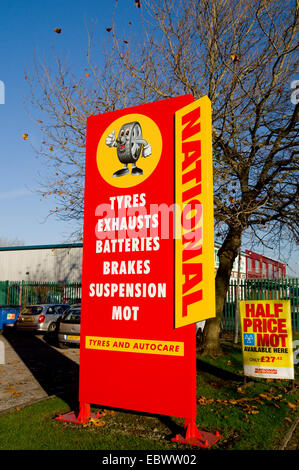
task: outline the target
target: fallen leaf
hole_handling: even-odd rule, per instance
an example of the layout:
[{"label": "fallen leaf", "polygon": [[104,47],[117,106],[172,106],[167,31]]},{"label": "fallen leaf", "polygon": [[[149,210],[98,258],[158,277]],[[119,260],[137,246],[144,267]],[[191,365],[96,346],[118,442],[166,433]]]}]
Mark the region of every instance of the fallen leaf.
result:
[{"label": "fallen leaf", "polygon": [[273,400],[272,399],[272,397],[266,394],[261,394],[263,393],[259,394],[260,397],[269,401]]},{"label": "fallen leaf", "polygon": [[295,410],[296,408],[296,404],[294,404],[289,402],[287,403],[290,408]]},{"label": "fallen leaf", "polygon": [[208,404],[214,403],[214,399],[213,398],[209,399],[205,398],[207,397],[202,396],[198,398],[198,403],[203,406],[210,405]]},{"label": "fallen leaf", "polygon": [[62,31],[61,28],[54,28],[56,29],[52,30],[58,34],[61,34]]},{"label": "fallen leaf", "polygon": [[24,133],[22,136],[23,139],[26,140],[28,139],[28,133]]},{"label": "fallen leaf", "polygon": [[111,28],[106,28],[106,31],[109,32],[113,29],[110,27]]},{"label": "fallen leaf", "polygon": [[135,4],[137,8],[140,8],[141,6],[141,1],[139,0],[135,0]]},{"label": "fallen leaf", "polygon": [[97,418],[91,418],[90,421],[90,423],[97,427],[100,427],[105,425],[105,421],[101,419]]}]

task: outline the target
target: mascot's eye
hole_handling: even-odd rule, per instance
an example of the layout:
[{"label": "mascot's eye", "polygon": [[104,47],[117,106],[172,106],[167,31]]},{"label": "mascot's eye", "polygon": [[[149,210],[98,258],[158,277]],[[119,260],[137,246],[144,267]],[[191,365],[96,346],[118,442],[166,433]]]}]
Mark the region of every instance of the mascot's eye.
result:
[{"label": "mascot's eye", "polygon": [[122,136],[124,135],[124,131],[122,130],[120,133],[121,137]]},{"label": "mascot's eye", "polygon": [[127,137],[128,136],[130,131],[129,132],[129,128],[126,132]]}]

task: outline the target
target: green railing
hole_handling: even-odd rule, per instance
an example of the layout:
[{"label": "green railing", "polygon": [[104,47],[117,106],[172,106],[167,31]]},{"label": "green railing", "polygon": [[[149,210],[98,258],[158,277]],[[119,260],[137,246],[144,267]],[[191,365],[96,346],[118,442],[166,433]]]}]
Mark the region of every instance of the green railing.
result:
[{"label": "green railing", "polygon": [[20,305],[23,307],[25,305],[47,303],[66,303],[73,304],[81,301],[81,283],[65,283],[61,282],[57,283],[51,282],[31,282],[23,281],[19,282],[9,281],[0,282],[0,304],[16,305]]},{"label": "green railing", "polygon": [[299,279],[283,279],[279,280],[267,279],[247,279],[240,281],[239,288],[236,280],[231,282],[223,312],[222,323],[223,330],[228,331],[234,331],[235,315],[237,299],[242,300],[290,300],[291,306],[292,327],[294,332],[299,332]]}]

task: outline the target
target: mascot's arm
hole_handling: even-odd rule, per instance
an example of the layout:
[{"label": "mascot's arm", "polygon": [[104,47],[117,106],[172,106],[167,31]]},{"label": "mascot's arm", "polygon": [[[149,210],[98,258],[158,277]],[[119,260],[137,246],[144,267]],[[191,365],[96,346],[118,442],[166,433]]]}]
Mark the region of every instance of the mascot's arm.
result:
[{"label": "mascot's arm", "polygon": [[136,142],[138,144],[142,144],[143,146],[143,150],[142,155],[143,157],[147,157],[151,155],[152,153],[152,149],[150,144],[146,141],[142,139],[136,139],[135,143]]},{"label": "mascot's arm", "polygon": [[117,145],[115,139],[115,130],[113,130],[112,134],[109,134],[107,138],[105,140],[106,145],[110,147],[116,147]]}]

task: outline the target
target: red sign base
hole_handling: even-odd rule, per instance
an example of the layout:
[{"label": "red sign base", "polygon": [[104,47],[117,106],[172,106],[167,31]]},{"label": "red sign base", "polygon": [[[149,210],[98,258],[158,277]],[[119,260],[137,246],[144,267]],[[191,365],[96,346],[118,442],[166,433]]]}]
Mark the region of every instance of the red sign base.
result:
[{"label": "red sign base", "polygon": [[61,421],[69,422],[79,424],[83,424],[81,425],[88,423],[91,418],[98,418],[102,416],[103,415],[99,412],[93,413],[90,412],[90,405],[87,403],[81,403],[80,406],[80,410],[77,416],[74,411],[72,411],[62,415],[61,414],[57,417],[54,419]]},{"label": "red sign base", "polygon": [[[178,434],[170,441],[182,444],[192,445],[205,448],[209,448],[221,439],[222,437],[218,431],[214,434],[209,432],[199,431],[194,421],[189,423],[185,424],[185,438],[180,434]],[[91,418],[98,418],[102,416],[101,412],[91,413],[90,408],[90,404],[86,403],[80,403],[80,410],[78,415],[73,411],[67,413],[59,416],[54,419],[61,421],[84,425],[89,422]]]},{"label": "red sign base", "polygon": [[209,432],[199,431],[195,424],[191,422],[185,426],[186,432],[184,437],[180,434],[176,435],[176,437],[171,439],[171,441],[183,444],[192,445],[205,448],[209,448],[221,439],[222,437],[218,431],[214,434]]}]

